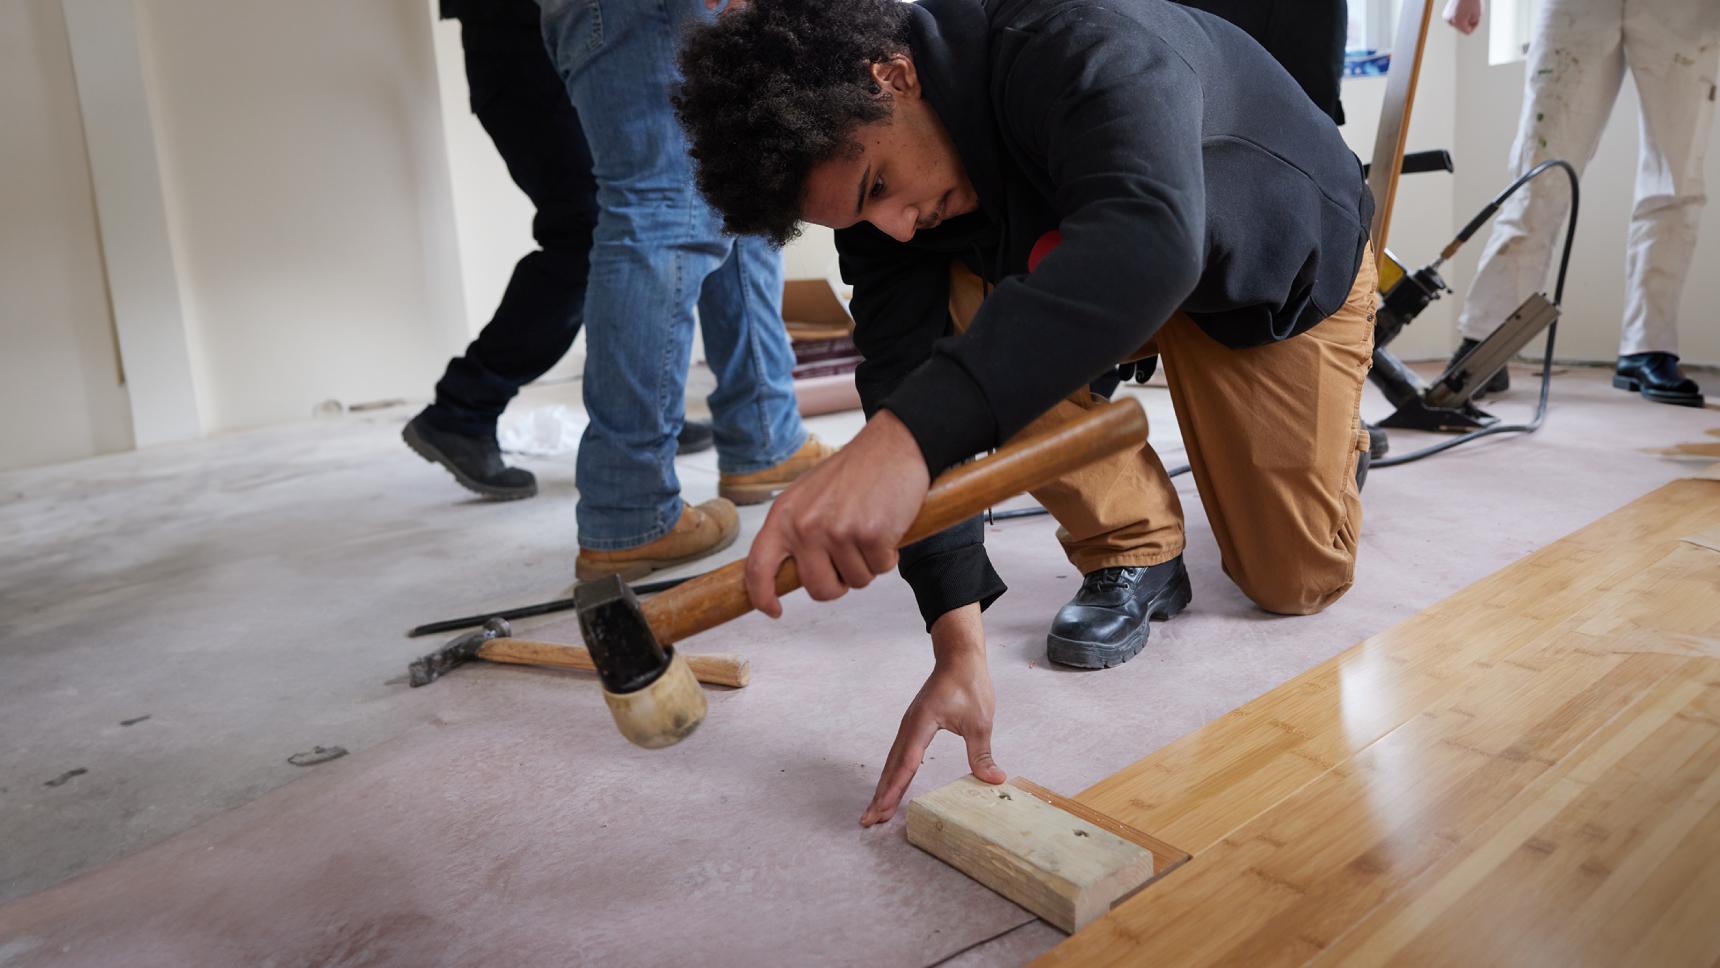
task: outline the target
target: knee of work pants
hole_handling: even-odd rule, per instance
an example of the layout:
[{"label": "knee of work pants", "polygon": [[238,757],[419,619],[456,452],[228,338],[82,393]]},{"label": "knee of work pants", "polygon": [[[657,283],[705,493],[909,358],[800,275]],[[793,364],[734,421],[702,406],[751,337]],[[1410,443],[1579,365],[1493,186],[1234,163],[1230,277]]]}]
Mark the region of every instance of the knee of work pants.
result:
[{"label": "knee of work pants", "polygon": [[1222,346],[1183,313],[1161,328],[1158,339],[1190,462],[1227,574],[1259,607],[1282,615],[1318,612],[1342,595],[1352,585],[1362,507],[1355,479],[1357,464],[1369,443],[1360,419],[1360,401],[1372,353],[1375,271],[1366,254],[1343,307],[1309,330],[1284,341],[1239,350]]},{"label": "knee of work pants", "polygon": [[1320,612],[1341,597],[1353,585],[1354,567],[1354,546],[1350,545],[1347,554],[1275,569],[1271,573],[1258,576],[1233,573],[1229,575],[1248,598],[1265,611],[1285,615],[1306,615]]}]

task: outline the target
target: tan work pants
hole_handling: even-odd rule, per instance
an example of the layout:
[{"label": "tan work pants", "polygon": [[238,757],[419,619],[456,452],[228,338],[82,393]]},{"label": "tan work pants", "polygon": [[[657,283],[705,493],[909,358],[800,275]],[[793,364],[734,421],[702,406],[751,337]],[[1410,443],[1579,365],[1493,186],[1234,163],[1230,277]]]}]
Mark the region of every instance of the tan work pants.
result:
[{"label": "tan work pants", "polygon": [[[1369,443],[1358,413],[1363,385],[1371,363],[1377,275],[1369,249],[1344,307],[1310,330],[1285,341],[1235,350],[1217,343],[1180,311],[1160,329],[1144,355],[1160,354],[1197,488],[1220,547],[1223,569],[1252,600],[1269,612],[1313,614],[1339,598],[1351,585],[1362,510],[1355,478],[1358,459]],[[1157,564],[1183,553],[1183,514],[1176,490],[1150,443],[1099,462],[1032,492],[1061,525],[1057,534],[1072,564],[1084,574],[1106,567]],[[958,331],[966,330],[988,288],[960,263],[952,263],[950,309]],[[1021,437],[1043,433],[1104,402],[1084,388],[1024,428]]]}]

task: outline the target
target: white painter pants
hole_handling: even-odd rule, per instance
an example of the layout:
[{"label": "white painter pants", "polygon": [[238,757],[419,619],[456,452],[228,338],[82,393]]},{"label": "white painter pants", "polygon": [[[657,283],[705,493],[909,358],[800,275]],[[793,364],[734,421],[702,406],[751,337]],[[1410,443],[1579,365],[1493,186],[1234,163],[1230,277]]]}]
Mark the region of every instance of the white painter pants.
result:
[{"label": "white painter pants", "polygon": [[[1720,0],[1542,0],[1527,65],[1527,93],[1510,162],[1513,178],[1549,158],[1563,158],[1582,171],[1594,154],[1629,66],[1641,101],[1640,155],[1626,255],[1627,291],[1619,354],[1677,351],[1676,316],[1704,202],[1703,160],[1715,108],[1717,64],[1720,60]],[[1463,337],[1480,340],[1494,330],[1531,292],[1543,289],[1570,202],[1566,178],[1551,170],[1514,195],[1498,215],[1458,325]],[[1586,194],[1616,190],[1610,185],[1584,184]]]}]

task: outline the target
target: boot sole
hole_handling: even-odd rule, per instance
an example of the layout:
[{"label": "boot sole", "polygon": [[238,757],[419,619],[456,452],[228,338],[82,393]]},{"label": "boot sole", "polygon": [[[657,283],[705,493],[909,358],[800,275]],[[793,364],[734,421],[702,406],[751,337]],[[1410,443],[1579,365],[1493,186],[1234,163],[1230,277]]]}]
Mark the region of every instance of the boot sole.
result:
[{"label": "boot sole", "polygon": [[523,488],[503,488],[484,484],[466,474],[436,448],[423,439],[410,422],[402,432],[402,438],[412,451],[428,462],[439,465],[451,473],[459,484],[468,490],[486,498],[499,501],[518,500],[535,496],[538,490],[535,483]]},{"label": "boot sole", "polygon": [[1625,376],[1615,374],[1611,384],[1616,388],[1639,393],[1646,400],[1670,405],[1700,408],[1705,407],[1705,398],[1701,395],[1671,394],[1644,388],[1639,380]]},{"label": "boot sole", "polygon": [[1047,636],[1047,652],[1049,660],[1060,665],[1083,669],[1102,669],[1114,667],[1127,661],[1142,651],[1149,638],[1151,621],[1167,621],[1182,612],[1192,602],[1192,586],[1185,581],[1177,585],[1166,589],[1149,604],[1147,619],[1121,645],[1105,645],[1069,639],[1054,635]]},{"label": "boot sole", "polygon": [[788,487],[791,482],[777,484],[759,485],[738,485],[730,486],[719,483],[718,495],[739,506],[750,506],[770,501]]},{"label": "boot sole", "polygon": [[692,562],[721,552],[733,545],[739,535],[738,527],[733,533],[721,539],[713,546],[685,556],[663,559],[635,559],[608,565],[589,564],[576,558],[576,577],[581,581],[590,581],[615,575],[628,582],[635,581],[657,571]]}]

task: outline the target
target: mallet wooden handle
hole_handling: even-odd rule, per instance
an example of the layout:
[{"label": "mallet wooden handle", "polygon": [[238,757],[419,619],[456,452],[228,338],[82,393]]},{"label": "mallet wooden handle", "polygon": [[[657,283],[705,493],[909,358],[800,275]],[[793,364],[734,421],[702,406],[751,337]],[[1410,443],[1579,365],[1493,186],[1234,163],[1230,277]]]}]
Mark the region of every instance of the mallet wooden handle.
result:
[{"label": "mallet wooden handle", "polygon": [[[1147,439],[1147,419],[1137,399],[1128,398],[1105,405],[1049,432],[1011,442],[990,456],[946,471],[933,483],[922,509],[901,541],[904,546],[946,529],[999,502],[1039,486]],[[752,607],[745,588],[745,559],[731,563],[643,602],[643,612],[659,642],[668,645],[748,613]],[[775,580],[779,595],[801,587],[797,568],[792,558],[782,565]]]},{"label": "mallet wooden handle", "polygon": [[[478,649],[478,657],[493,662],[596,671],[588,649],[578,646],[506,637],[491,639]],[[683,655],[695,676],[701,683],[743,688],[750,680],[750,665],[744,657],[731,654],[688,654]]]}]

